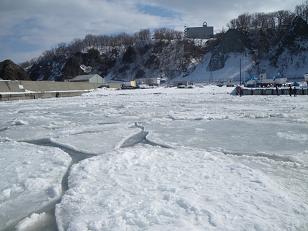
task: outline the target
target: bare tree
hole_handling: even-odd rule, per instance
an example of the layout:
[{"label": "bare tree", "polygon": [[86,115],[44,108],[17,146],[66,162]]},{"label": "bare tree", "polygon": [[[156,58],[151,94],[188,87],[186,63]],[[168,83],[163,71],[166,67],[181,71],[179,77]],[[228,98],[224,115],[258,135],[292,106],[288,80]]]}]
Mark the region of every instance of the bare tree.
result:
[{"label": "bare tree", "polygon": [[140,30],[140,31],[135,33],[135,36],[137,40],[142,41],[150,41],[151,37],[150,30],[148,29],[142,29],[144,30]]},{"label": "bare tree", "polygon": [[174,31],[175,39],[180,40],[182,40],[184,36],[184,33],[180,31]]},{"label": "bare tree", "polygon": [[84,47],[83,48],[83,43],[81,39],[77,39],[73,40],[68,47],[69,52],[72,54],[77,53],[75,52],[81,51]]},{"label": "bare tree", "polygon": [[125,47],[132,46],[134,42],[134,38],[128,34],[126,33],[123,33],[119,34],[113,37],[112,39],[114,46],[116,46],[121,47],[121,46]]},{"label": "bare tree", "polygon": [[248,30],[250,26],[251,22],[251,15],[248,14],[248,13],[244,13],[246,14],[239,15],[236,21],[236,25],[237,29],[244,30]]},{"label": "bare tree", "polygon": [[294,14],[289,11],[283,10],[276,12],[276,16],[278,20],[278,28],[279,28],[291,25],[292,21],[294,17]]},{"label": "bare tree", "polygon": [[167,40],[169,41],[177,39],[181,39],[183,35],[181,32],[176,31],[172,29],[166,28],[159,28],[161,29],[156,29],[154,32],[154,39],[159,40]]},{"label": "bare tree", "polygon": [[59,43],[54,50],[54,55],[57,56],[63,56],[67,54],[67,49],[68,51],[66,44],[64,43]]},{"label": "bare tree", "polygon": [[227,25],[228,28],[231,29],[236,29],[237,27],[237,20],[236,19],[232,19]]},{"label": "bare tree", "polygon": [[295,8],[295,12],[296,16],[302,17],[307,23],[308,21],[308,0],[306,0],[303,4],[299,5],[298,4]]}]

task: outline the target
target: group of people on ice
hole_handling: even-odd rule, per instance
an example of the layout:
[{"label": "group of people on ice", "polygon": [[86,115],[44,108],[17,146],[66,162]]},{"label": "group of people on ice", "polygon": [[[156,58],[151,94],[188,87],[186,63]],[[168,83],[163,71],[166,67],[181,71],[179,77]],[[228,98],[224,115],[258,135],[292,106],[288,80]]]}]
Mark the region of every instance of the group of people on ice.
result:
[{"label": "group of people on ice", "polygon": [[[293,94],[295,98],[297,95],[297,90],[296,86],[293,86],[293,89],[290,83],[288,90],[288,92],[291,97]],[[241,86],[237,86],[235,90],[235,94],[239,96],[242,96],[244,94],[244,90]],[[281,92],[278,86],[276,84],[275,91],[273,90],[275,89],[272,89],[272,93],[269,95],[275,95],[279,96],[281,93],[279,92]],[[261,95],[266,94],[263,90],[262,88],[261,91]],[[253,89],[251,89],[251,94],[254,94]],[[284,92],[286,93],[285,90]],[[283,95],[283,92],[282,93]]]},{"label": "group of people on ice", "polygon": [[297,90],[295,86],[294,86],[292,90],[292,86],[290,85],[289,85],[289,94],[291,97],[293,93],[294,97],[297,95]]}]

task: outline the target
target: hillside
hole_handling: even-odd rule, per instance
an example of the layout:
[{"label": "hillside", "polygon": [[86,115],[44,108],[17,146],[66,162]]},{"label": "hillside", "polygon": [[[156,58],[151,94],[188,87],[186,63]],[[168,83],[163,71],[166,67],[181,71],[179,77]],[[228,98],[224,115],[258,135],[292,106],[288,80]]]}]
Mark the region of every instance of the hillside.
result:
[{"label": "hillside", "polygon": [[[103,46],[97,47],[89,46],[73,53],[61,55],[54,55],[51,57],[43,57],[26,68],[32,80],[55,80],[60,81],[72,78],[77,75],[93,73],[99,74],[110,79],[119,80],[127,80],[139,78],[144,78],[162,76],[172,79],[187,72],[187,70],[201,61],[205,52],[205,48],[196,44],[192,41],[182,39],[157,39],[142,41],[135,41],[130,44],[122,44],[111,47],[107,46]],[[82,68],[82,66],[88,67],[86,73]]]},{"label": "hillside", "polygon": [[51,80],[62,81],[83,74],[99,74],[107,79],[120,80],[127,80],[154,77],[163,77],[171,80],[175,79],[179,80],[202,81],[239,80],[241,64],[242,76],[245,80],[265,72],[268,77],[283,76],[290,78],[300,78],[307,72],[308,60],[308,28],[307,21],[295,13],[282,11],[272,13],[267,14],[261,13],[240,15],[237,19],[232,20],[228,25],[228,31],[217,34],[211,40],[191,40],[183,38],[183,33],[166,28],[158,29],[153,32],[149,30],[142,30],[132,35],[122,34],[114,36],[96,35],[88,35],[82,40],[75,40],[69,44],[61,44],[51,50],[44,52],[42,56],[35,60],[22,64],[32,80]]},{"label": "hillside", "polygon": [[2,62],[0,62],[0,78],[4,80],[28,80],[30,79],[28,73],[27,75],[26,71],[16,64],[14,63],[10,60],[5,60]]},{"label": "hillside", "polygon": [[307,65],[308,67],[308,26],[306,22],[300,18],[295,18],[290,26],[282,30],[266,29],[268,30],[254,30],[242,31],[235,29],[231,29],[225,33],[209,48],[209,52],[205,55],[202,62],[196,68],[186,79],[192,81],[202,81],[233,80],[239,80],[240,76],[240,62],[242,70],[242,77],[246,79],[257,76],[261,73],[266,73],[268,77],[283,76],[290,78],[299,78],[308,72]]}]

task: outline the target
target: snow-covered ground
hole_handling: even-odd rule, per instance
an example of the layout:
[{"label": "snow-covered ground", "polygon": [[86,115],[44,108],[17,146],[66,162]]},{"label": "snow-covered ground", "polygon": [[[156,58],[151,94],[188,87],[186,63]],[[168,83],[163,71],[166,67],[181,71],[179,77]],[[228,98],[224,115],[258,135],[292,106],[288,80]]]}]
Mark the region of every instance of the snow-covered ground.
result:
[{"label": "snow-covered ground", "polygon": [[[275,230],[308,230],[308,102],[305,96],[292,97],[286,96],[252,96],[238,97],[229,95],[233,88],[205,86],[192,89],[161,88],[142,90],[115,91],[102,89],[79,97],[7,102],[0,103],[0,155],[1,159],[0,204],[0,231],[13,224],[18,231],[55,230],[55,219],[51,216],[54,204],[62,197],[55,210],[58,230],[82,231],[87,230]],[[72,158],[73,164],[68,171]]]}]

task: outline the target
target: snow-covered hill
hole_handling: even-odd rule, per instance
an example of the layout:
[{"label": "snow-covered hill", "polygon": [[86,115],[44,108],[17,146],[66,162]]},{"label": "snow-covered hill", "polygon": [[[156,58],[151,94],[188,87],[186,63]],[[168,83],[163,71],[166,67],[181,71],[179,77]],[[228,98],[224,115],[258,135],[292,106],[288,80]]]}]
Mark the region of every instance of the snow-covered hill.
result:
[{"label": "snow-covered hill", "polygon": [[187,76],[183,77],[181,76],[176,80],[185,80],[193,82],[213,82],[217,81],[240,80],[240,69],[242,72],[242,80],[247,80],[253,77],[258,76],[258,68],[260,73],[266,73],[268,78],[273,78],[282,75],[290,79],[298,79],[303,78],[304,74],[308,72],[308,51],[301,52],[293,54],[287,49],[278,59],[277,66],[273,66],[268,59],[261,59],[259,64],[260,65],[256,66],[251,56],[246,53],[232,53],[228,54],[224,67],[215,71],[210,71],[208,67],[211,57],[212,53],[206,54],[201,63],[197,66],[195,70]]},{"label": "snow-covered hill", "polygon": [[245,55],[241,53],[232,53],[228,54],[228,56],[223,68],[214,71],[210,71],[208,67],[212,54],[208,52],[204,57],[202,61],[195,69],[192,73],[185,77],[180,77],[176,80],[182,80],[184,79],[188,81],[197,82],[208,82],[223,81],[239,79],[240,77],[240,64],[242,61],[242,75],[244,79],[249,77],[248,70],[253,66],[253,62],[250,57]]},{"label": "snow-covered hill", "polygon": [[[286,28],[256,29],[243,30],[239,29],[232,29],[216,35],[213,39],[201,41],[192,40],[176,37],[169,39],[161,38],[140,40],[133,36],[113,38],[107,43],[103,42],[97,42],[98,36],[89,41],[85,39],[82,46],[77,48],[72,44],[52,52],[48,52],[33,63],[27,70],[32,80],[63,80],[72,78],[76,75],[94,73],[110,79],[119,80],[131,80],[141,78],[162,77],[172,80],[185,80],[201,82],[228,80],[239,80],[241,63],[243,80],[266,72],[268,77],[272,78],[278,75],[293,78],[299,78],[308,72],[308,25],[301,17],[296,17]],[[88,67],[87,71],[83,71],[83,66]]]},{"label": "snow-covered hill", "polygon": [[273,78],[277,76],[283,76],[291,79],[298,78],[303,78],[304,74],[308,72],[308,26],[306,22],[300,18],[295,18],[292,24],[287,29],[281,30],[254,30],[248,31],[230,30],[218,38],[216,44],[210,46],[207,53],[204,57],[202,62],[186,77],[186,80],[201,82],[206,81],[239,80],[240,76],[240,69],[242,72],[242,80],[253,77],[257,77],[261,74],[266,73],[268,78]]}]

